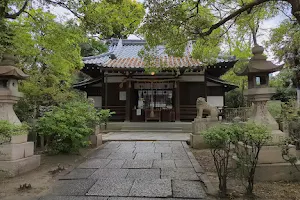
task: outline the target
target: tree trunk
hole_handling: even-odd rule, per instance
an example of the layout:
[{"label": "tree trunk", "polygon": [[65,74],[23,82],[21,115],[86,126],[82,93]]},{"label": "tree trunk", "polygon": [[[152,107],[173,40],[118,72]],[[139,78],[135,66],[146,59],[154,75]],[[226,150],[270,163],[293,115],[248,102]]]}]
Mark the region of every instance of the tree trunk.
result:
[{"label": "tree trunk", "polygon": [[286,1],[290,3],[292,7],[292,11],[291,12],[292,14],[296,19],[299,25],[300,23],[300,0],[288,0]]}]

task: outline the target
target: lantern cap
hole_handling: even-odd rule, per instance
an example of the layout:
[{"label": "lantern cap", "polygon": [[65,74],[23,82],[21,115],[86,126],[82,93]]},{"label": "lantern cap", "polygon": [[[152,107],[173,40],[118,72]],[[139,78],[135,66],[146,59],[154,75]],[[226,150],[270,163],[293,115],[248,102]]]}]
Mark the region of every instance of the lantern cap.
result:
[{"label": "lantern cap", "polygon": [[16,67],[15,66],[17,59],[12,55],[8,54],[4,54],[0,63],[0,78],[1,78],[5,77],[12,78],[19,80],[25,79],[29,77],[30,76],[26,74],[20,69],[19,69]]},{"label": "lantern cap", "polygon": [[235,73],[240,76],[243,76],[251,74],[266,73],[272,73],[278,71],[279,71],[282,69],[283,65],[276,65],[270,61],[267,61],[267,58],[264,54],[263,56],[264,49],[262,46],[256,45],[252,48],[253,57],[252,55],[252,57],[247,65],[240,71]]}]

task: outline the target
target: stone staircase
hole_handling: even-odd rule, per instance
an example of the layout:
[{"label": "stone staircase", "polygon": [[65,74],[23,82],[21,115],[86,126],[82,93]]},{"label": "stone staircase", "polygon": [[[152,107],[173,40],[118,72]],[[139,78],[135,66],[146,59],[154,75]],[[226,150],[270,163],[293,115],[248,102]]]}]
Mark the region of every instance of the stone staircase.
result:
[{"label": "stone staircase", "polygon": [[191,132],[191,128],[192,126],[190,122],[118,122],[120,123],[114,122],[110,122],[108,125],[108,130],[113,131],[134,132],[163,132],[186,133]]}]

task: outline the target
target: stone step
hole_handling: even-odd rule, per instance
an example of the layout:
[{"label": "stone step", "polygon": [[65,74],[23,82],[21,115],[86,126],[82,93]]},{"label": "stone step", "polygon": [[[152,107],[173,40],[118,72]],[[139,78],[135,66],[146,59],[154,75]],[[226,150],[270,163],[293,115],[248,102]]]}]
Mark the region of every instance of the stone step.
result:
[{"label": "stone step", "polygon": [[122,129],[121,132],[151,132],[151,133],[155,132],[153,133],[157,132],[166,133],[164,132],[173,133],[183,133],[186,131],[180,130],[155,130],[151,129],[153,130],[147,129],[140,129],[142,130],[136,129]]}]

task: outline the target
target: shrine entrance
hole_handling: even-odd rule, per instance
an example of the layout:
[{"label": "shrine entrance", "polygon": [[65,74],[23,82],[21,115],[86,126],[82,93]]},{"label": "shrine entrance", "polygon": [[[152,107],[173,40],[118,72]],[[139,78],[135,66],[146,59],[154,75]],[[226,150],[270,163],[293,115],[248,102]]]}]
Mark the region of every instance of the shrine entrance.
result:
[{"label": "shrine entrance", "polygon": [[134,91],[133,93],[134,97],[132,113],[132,121],[139,122],[157,121],[160,122],[162,121],[167,122],[174,122],[175,118],[176,104],[175,93],[176,83],[174,80],[170,80],[136,80],[134,83]]}]

